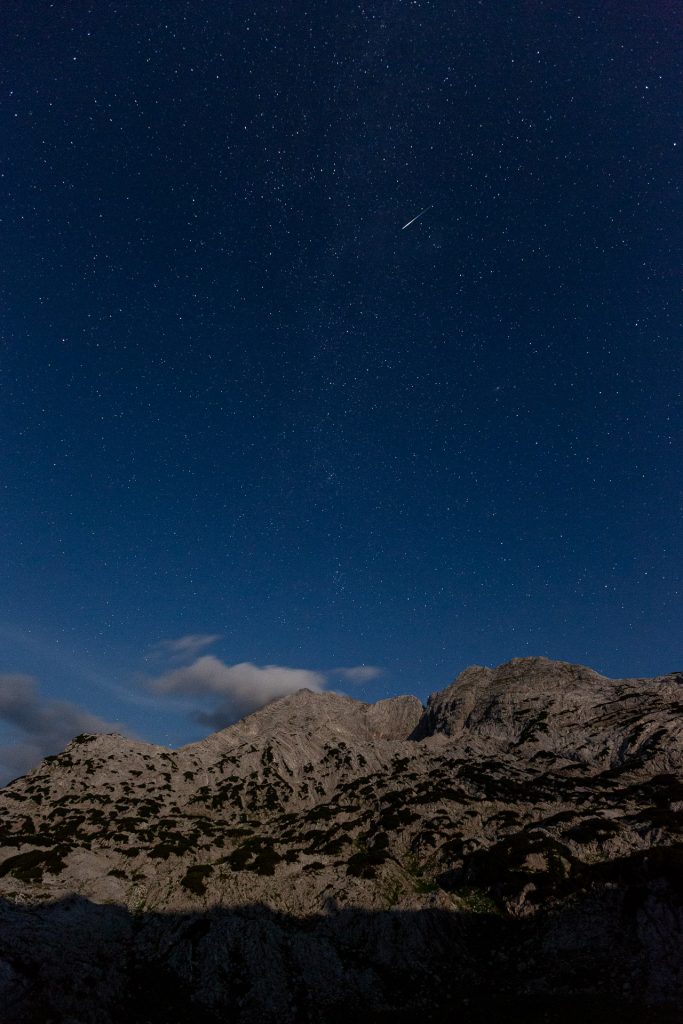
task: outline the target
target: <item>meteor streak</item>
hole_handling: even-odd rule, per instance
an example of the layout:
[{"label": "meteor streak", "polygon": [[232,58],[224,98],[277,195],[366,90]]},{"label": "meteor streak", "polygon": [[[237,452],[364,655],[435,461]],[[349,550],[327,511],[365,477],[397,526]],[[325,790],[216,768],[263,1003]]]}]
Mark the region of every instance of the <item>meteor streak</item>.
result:
[{"label": "meteor streak", "polygon": [[400,230],[404,230],[421,217],[425,213],[432,208],[434,204],[432,204],[426,208],[419,213],[405,224]]}]

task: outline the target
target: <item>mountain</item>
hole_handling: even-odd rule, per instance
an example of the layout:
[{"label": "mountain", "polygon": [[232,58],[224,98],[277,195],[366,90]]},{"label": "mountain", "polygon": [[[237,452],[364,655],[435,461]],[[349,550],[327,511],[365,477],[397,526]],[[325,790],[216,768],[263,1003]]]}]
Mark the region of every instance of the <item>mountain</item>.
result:
[{"label": "mountain", "polygon": [[293,1022],[345,1020],[354,1012],[362,1020],[533,1020],[675,1021],[683,1002],[683,674],[613,681],[583,666],[527,657],[494,668],[470,667],[424,707],[409,695],[367,705],[337,694],[299,691],[198,742],[174,751],[113,735],[83,735],[0,792],[0,1004],[8,1008],[2,1024],[47,1021],[88,1023],[198,1021]]}]

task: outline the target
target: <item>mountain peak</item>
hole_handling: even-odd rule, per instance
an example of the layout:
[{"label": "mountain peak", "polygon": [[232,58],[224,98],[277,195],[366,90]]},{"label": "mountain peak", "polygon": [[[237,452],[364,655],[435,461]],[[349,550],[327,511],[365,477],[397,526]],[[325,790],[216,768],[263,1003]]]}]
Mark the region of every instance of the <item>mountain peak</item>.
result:
[{"label": "mountain peak", "polygon": [[301,757],[309,746],[316,750],[330,737],[344,740],[350,743],[364,743],[378,741],[407,740],[414,731],[425,711],[417,697],[401,696],[381,700],[374,704],[361,702],[347,695],[329,691],[318,692],[307,689],[300,690],[272,701],[263,707],[252,712],[239,721],[202,740],[180,749],[187,751],[223,750],[250,742],[283,741],[290,746],[294,737],[301,749]]},{"label": "mountain peak", "polygon": [[[672,1004],[681,1005],[679,917],[669,911],[679,881],[683,754],[680,684],[675,678],[611,680],[579,665],[524,657],[493,668],[471,666],[424,708],[414,696],[393,697],[370,705],[338,693],[302,690],[277,700],[204,740],[174,751],[114,734],[77,736],[67,748],[0,792],[0,973],[12,996],[30,1007],[12,1020],[127,1020],[142,977],[200,979],[207,1006],[221,1008],[254,1008],[239,1019],[246,1022],[318,1020],[332,975],[344,1001],[349,979],[357,978],[359,1007],[379,998],[382,1021],[395,1012],[396,1000],[381,1003],[384,980],[389,969],[402,999],[415,991],[443,990],[452,1004],[453,971],[465,962],[460,984],[506,992],[519,976],[525,996],[552,982],[547,950],[557,949],[560,986],[573,976],[581,993],[586,962],[601,994],[609,983],[620,994],[626,983],[668,985]],[[176,1015],[147,1011],[139,1018],[164,1023]],[[671,966],[652,968],[662,950],[671,950]],[[103,985],[116,1012],[102,1014]],[[196,1000],[184,1000],[181,1016],[198,1012]],[[63,967],[71,953],[78,986]],[[100,985],[102,964],[115,966]],[[30,1003],[33,998],[54,1000],[50,1007]],[[302,1018],[303,1003],[315,1010]]]}]

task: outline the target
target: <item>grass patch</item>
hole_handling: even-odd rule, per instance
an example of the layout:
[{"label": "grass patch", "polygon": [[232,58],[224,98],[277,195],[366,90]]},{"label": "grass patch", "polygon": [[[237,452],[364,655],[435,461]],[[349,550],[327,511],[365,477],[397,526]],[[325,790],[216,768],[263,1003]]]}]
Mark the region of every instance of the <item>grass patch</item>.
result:
[{"label": "grass patch", "polygon": [[464,905],[468,911],[473,913],[500,914],[500,909],[496,903],[484,890],[472,887],[465,887],[458,890],[455,894]]}]

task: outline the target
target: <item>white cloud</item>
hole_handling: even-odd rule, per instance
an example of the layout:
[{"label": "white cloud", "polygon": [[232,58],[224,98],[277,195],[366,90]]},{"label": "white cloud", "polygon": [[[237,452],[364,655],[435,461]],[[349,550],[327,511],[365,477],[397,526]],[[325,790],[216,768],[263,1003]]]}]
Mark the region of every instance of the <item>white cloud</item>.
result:
[{"label": "white cloud", "polygon": [[36,679],[27,675],[6,673],[0,675],[0,721],[17,737],[14,743],[0,746],[0,785],[31,769],[42,757],[59,752],[75,736],[83,732],[98,733],[120,731],[122,726],[107,722],[70,702],[51,700],[40,696]]},{"label": "white cloud", "polygon": [[151,656],[155,658],[163,658],[175,661],[190,659],[198,655],[200,651],[222,639],[219,634],[197,634],[186,634],[176,639],[169,639],[160,641],[151,648]]},{"label": "white cloud", "polygon": [[350,682],[359,684],[371,681],[381,675],[383,670],[378,667],[364,664],[362,665],[347,667],[340,667],[333,670],[334,674]]},{"label": "white cloud", "polygon": [[210,711],[198,711],[197,719],[215,728],[222,728],[277,698],[290,694],[304,688],[319,692],[326,688],[326,676],[320,672],[274,665],[260,667],[248,662],[229,665],[212,655],[205,655],[198,658],[190,665],[173,670],[149,681],[149,689],[158,694],[209,699],[215,704]]}]

